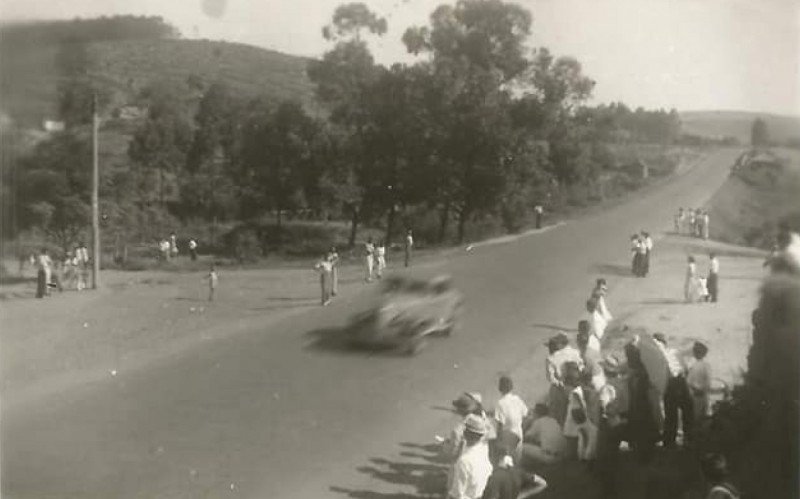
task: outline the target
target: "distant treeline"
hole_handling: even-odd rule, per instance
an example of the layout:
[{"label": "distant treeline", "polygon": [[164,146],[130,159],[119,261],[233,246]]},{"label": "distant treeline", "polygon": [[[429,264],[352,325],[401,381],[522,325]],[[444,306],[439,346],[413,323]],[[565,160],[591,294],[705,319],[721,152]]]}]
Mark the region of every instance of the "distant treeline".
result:
[{"label": "distant treeline", "polygon": [[21,47],[48,44],[77,43],[88,43],[98,41],[174,38],[181,36],[179,30],[159,16],[141,16],[126,15],[91,19],[80,19],[7,24],[0,26],[0,40],[5,47]]}]

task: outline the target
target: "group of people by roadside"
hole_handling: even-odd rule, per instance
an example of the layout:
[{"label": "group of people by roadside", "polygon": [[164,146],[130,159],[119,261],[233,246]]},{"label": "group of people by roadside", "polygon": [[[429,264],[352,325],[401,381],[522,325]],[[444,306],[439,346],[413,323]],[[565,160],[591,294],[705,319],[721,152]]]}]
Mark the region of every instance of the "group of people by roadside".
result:
[{"label": "group of people by roadside", "polygon": [[709,302],[716,303],[718,299],[719,287],[719,276],[720,266],[719,261],[715,253],[711,252],[709,256],[708,268],[706,277],[702,277],[698,271],[695,257],[691,255],[687,257],[687,267],[684,288],[684,298],[687,303]]},{"label": "group of people by roadside", "polygon": [[[479,392],[466,392],[453,402],[454,409],[461,419],[446,439],[441,439],[441,453],[448,462],[447,496],[452,499],[513,499],[534,495],[547,487],[547,478],[556,466],[568,461],[579,461],[594,476],[604,498],[618,497],[618,468],[623,448],[627,446],[638,464],[645,466],[652,462],[657,447],[671,448],[695,446],[696,430],[710,412],[711,370],[706,358],[709,349],[703,342],[695,342],[689,351],[681,352],[669,345],[666,336],[658,333],[638,335],[624,347],[624,359],[604,354],[602,344],[606,328],[613,319],[606,302],[609,290],[606,279],[597,279],[587,302],[588,316],[580,320],[575,337],[562,332],[547,340],[548,355],[545,362],[545,375],[549,383],[548,391],[531,406],[515,393],[511,377],[501,376],[499,383],[499,396],[492,412],[487,409]],[[729,483],[724,458],[714,454],[701,462],[709,485],[709,498],[731,499],[739,497],[735,487]]]},{"label": "group of people by roadside", "polygon": [[651,254],[654,246],[653,240],[649,232],[642,230],[640,233],[631,235],[630,239],[631,243],[632,264],[631,269],[634,276],[639,277],[646,277],[650,271]]},{"label": "group of people by roadside", "polygon": [[[178,257],[179,253],[178,239],[177,235],[174,231],[170,233],[169,238],[163,238],[158,241],[158,259],[162,261],[169,261]],[[192,261],[196,261],[198,257],[198,241],[193,237],[188,240],[187,245],[188,253]]]},{"label": "group of people by roadside", "polygon": [[678,211],[674,218],[674,233],[682,235],[687,235],[704,239],[709,239],[710,227],[710,217],[707,210],[685,208],[681,207]]},{"label": "group of people by roadside", "polygon": [[20,275],[26,263],[35,268],[37,273],[35,298],[43,298],[51,295],[52,290],[56,289],[60,292],[66,289],[73,289],[79,291],[86,289],[89,278],[89,273],[91,265],[88,249],[82,241],[71,250],[65,252],[62,258],[52,258],[47,247],[43,248],[37,253],[32,253],[26,258],[20,259]]},{"label": "group of people by roadside", "polygon": [[[320,276],[321,306],[327,306],[338,293],[339,267],[341,260],[336,247],[334,246],[318,260],[314,267]],[[374,242],[372,236],[363,244],[362,257],[365,267],[365,282],[371,282],[382,279],[387,269],[387,250],[385,242],[381,240]],[[412,230],[408,228],[404,240],[404,266],[408,268],[411,264],[414,246],[414,242]]]}]

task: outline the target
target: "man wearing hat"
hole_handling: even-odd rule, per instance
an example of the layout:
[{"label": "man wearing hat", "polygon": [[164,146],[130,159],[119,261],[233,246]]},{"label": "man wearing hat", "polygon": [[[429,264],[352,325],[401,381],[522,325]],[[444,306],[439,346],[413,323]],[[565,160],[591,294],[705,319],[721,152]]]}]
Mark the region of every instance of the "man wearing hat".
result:
[{"label": "man wearing hat", "polygon": [[489,448],[484,438],[487,432],[486,422],[484,418],[474,414],[469,414],[464,421],[464,431],[463,435],[464,443],[463,451],[454,464],[451,478],[448,488],[448,499],[477,499],[481,498],[492,470],[492,466],[489,457]]}]

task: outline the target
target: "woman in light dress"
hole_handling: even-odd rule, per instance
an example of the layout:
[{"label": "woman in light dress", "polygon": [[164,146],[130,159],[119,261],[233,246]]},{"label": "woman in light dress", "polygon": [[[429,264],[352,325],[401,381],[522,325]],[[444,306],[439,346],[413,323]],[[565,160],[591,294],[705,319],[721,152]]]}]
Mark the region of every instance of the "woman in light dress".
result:
[{"label": "woman in light dress", "polygon": [[586,304],[587,311],[589,315],[587,319],[590,326],[590,334],[588,347],[598,352],[601,350],[601,342],[608,324],[613,318],[606,305],[605,298],[607,291],[607,285],[606,280],[601,278],[597,280],[596,286]]},{"label": "woman in light dress", "polygon": [[704,300],[707,294],[705,280],[699,277],[697,271],[695,259],[693,256],[688,256],[687,263],[688,261],[684,289],[684,295],[687,303],[696,303]]}]

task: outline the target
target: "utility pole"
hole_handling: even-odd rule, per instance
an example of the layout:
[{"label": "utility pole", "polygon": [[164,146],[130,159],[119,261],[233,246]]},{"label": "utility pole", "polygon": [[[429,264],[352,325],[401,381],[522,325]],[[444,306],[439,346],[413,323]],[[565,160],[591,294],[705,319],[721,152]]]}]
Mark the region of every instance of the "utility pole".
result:
[{"label": "utility pole", "polygon": [[91,199],[92,207],[92,263],[93,267],[92,272],[92,289],[98,289],[100,286],[100,275],[99,277],[101,254],[99,216],[99,186],[98,135],[99,123],[97,99],[97,95],[94,93],[92,103],[92,110],[93,130],[92,134],[93,152],[92,189],[92,195]]}]

